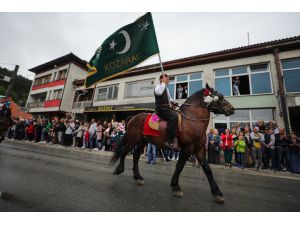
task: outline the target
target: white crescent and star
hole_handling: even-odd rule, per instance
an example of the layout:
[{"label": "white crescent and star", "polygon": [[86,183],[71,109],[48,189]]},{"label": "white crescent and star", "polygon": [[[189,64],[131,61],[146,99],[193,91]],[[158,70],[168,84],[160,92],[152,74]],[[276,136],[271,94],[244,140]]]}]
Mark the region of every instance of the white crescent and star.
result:
[{"label": "white crescent and star", "polygon": [[115,47],[117,43],[114,42],[114,39],[110,44],[110,50],[113,49],[114,51],[114,47]]},{"label": "white crescent and star", "polygon": [[[127,52],[130,48],[131,44],[131,40],[129,35],[127,31],[123,30],[121,31],[117,34],[122,34],[124,36],[125,40],[126,41],[125,46],[123,50],[119,52],[116,52],[116,54],[123,54]],[[111,43],[109,43],[110,45],[110,50],[114,50],[114,48],[117,44],[113,39]]]}]

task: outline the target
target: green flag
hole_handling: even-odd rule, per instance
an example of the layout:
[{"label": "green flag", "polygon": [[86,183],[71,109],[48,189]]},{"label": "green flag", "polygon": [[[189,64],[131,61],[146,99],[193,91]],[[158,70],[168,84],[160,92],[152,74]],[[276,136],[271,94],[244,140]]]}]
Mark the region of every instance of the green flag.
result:
[{"label": "green flag", "polygon": [[139,64],[151,56],[159,52],[154,26],[150,11],[134,22],[121,28],[107,38],[97,50],[92,58],[87,65],[89,69],[85,82],[85,86],[88,87],[98,82],[103,81],[116,76],[126,71]]}]

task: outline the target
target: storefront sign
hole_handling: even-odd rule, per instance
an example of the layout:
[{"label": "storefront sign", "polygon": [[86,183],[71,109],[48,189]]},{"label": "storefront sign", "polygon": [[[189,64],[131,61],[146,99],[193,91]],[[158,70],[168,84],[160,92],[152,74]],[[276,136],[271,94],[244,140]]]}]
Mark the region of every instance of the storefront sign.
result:
[{"label": "storefront sign", "polygon": [[147,111],[154,111],[155,106],[152,102],[152,104],[145,104],[127,105],[119,105],[107,106],[103,106],[89,107],[85,108],[85,112],[102,112],[119,111],[132,111],[136,110]]}]

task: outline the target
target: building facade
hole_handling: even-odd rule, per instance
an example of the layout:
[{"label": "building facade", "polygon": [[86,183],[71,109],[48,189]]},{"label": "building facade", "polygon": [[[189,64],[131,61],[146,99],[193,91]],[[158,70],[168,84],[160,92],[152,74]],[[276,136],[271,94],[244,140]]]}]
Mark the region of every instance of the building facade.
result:
[{"label": "building facade", "polygon": [[83,79],[86,75],[87,70],[86,65],[86,61],[80,59],[72,53],[69,54],[61,57],[33,68],[29,70],[35,73],[34,79],[27,101],[26,107],[31,114],[36,118],[51,118],[54,116],[62,117],[71,112],[74,97],[75,93],[75,89],[72,82],[77,79]]},{"label": "building facade", "polygon": [[[229,117],[212,114],[211,127],[222,128],[229,128],[235,123],[247,124],[251,126],[260,120],[267,122],[272,120],[277,122],[279,127],[285,127],[289,130],[295,130],[300,134],[299,122],[300,114],[300,36],[232,49],[170,61],[163,63],[165,72],[172,77],[169,86],[172,97],[177,103],[182,103],[195,92],[205,87],[206,82],[224,95],[236,109],[236,113]],[[96,118],[102,120],[116,119],[121,120],[142,111],[147,112],[153,112],[155,106],[153,90],[161,73],[159,63],[134,69],[108,81],[98,83],[89,99],[93,103],[81,110],[86,119]],[[83,89],[83,81],[79,81],[77,89]]]},{"label": "building facade", "polygon": [[[213,115],[209,126],[219,128],[229,128],[235,123],[254,125],[258,120],[269,121],[276,121],[279,127],[285,127],[288,131],[293,130],[300,134],[300,36],[288,38],[201,55],[168,61],[163,63],[165,73],[171,76],[169,88],[173,99],[180,104],[197,91],[205,87],[206,82],[218,91],[224,94],[225,98],[236,108],[235,114],[229,117],[221,115]],[[87,89],[84,86],[84,80],[87,71],[85,62],[72,53],[31,69],[36,75],[27,102],[27,108],[34,117],[47,117],[71,115],[78,119],[89,120],[93,118],[104,120],[114,119],[119,121],[141,112],[154,112],[155,104],[153,91],[155,86],[159,81],[161,70],[159,64],[139,67]]]}]

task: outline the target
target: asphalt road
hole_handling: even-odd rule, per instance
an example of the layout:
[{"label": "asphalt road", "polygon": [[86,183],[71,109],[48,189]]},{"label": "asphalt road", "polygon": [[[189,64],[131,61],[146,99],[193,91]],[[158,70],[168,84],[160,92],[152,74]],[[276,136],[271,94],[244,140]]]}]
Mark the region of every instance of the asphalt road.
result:
[{"label": "asphalt road", "polygon": [[213,173],[218,184],[225,197],[225,204],[221,205],[214,202],[211,195],[208,182],[202,170],[195,167],[185,167],[179,181],[184,194],[184,198],[177,198],[172,195],[169,185],[174,169],[174,163],[166,166],[162,164],[148,165],[144,161],[140,162],[140,171],[145,180],[145,186],[137,186],[134,182],[132,176],[132,160],[127,158],[125,171],[122,175],[116,176],[112,174],[114,168],[109,165],[110,157],[99,154],[92,154],[64,149],[60,149],[29,143],[4,141],[0,146],[0,191],[5,191],[16,196],[15,200],[6,200],[0,199],[0,211],[116,211],[222,211],[300,211],[300,175],[287,175],[270,172],[253,172],[246,170],[242,171],[234,168],[214,167]]}]

